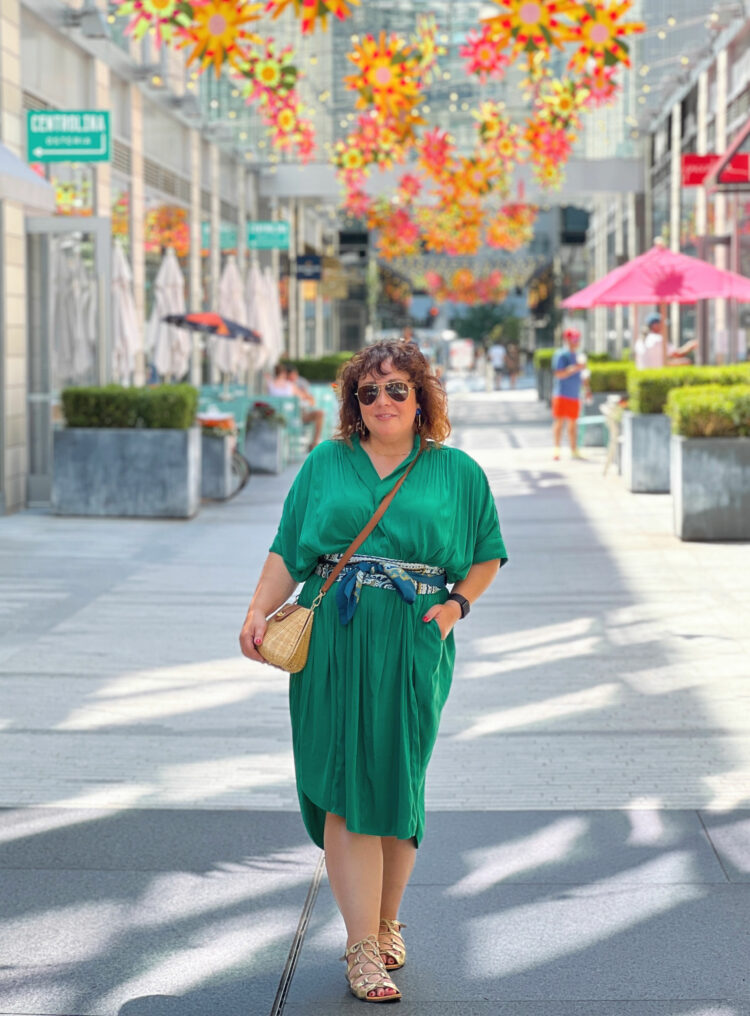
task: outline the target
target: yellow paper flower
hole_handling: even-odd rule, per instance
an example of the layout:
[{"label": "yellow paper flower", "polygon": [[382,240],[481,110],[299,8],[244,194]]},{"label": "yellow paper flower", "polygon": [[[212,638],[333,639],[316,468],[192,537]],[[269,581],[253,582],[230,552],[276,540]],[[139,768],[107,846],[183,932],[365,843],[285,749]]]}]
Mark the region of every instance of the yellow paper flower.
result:
[{"label": "yellow paper flower", "polygon": [[531,54],[540,51],[547,53],[553,48],[560,48],[569,38],[570,26],[561,18],[580,6],[572,0],[492,0],[501,9],[501,13],[481,20],[489,27],[493,39],[501,49],[512,49],[510,60],[516,59],[521,53]]},{"label": "yellow paper flower", "polygon": [[356,44],[348,56],[357,68],[357,72],[343,79],[348,88],[359,93],[357,105],[360,109],[372,105],[382,116],[395,117],[410,112],[419,100],[420,92],[418,53],[397,35],[387,36],[383,30],[378,39],[369,34]]},{"label": "yellow paper flower", "polygon": [[184,37],[181,47],[194,46],[187,60],[188,65],[199,59],[203,69],[213,64],[216,76],[220,75],[222,65],[228,62],[240,71],[246,61],[242,48],[243,43],[262,43],[261,37],[247,30],[245,26],[260,19],[263,4],[246,4],[241,0],[205,0],[193,4],[193,19],[190,26],[181,31]]}]

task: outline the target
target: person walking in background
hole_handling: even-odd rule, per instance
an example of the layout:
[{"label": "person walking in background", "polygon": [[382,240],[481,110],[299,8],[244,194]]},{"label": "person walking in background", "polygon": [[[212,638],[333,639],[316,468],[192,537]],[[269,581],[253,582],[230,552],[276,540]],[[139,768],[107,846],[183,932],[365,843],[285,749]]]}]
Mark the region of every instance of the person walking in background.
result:
[{"label": "person walking in background", "polygon": [[372,344],[354,356],[339,372],[340,414],[336,440],[322,442],[304,462],[285,501],[282,517],[239,636],[242,654],[261,663],[267,617],[288,600],[299,581],[304,583],[298,602],[310,607],[343,553],[365,527],[384,498],[404,478],[390,506],[317,607],[306,666],[290,680],[290,706],[297,787],[303,821],[312,840],[324,850],[331,887],[347,929],[347,977],[352,994],[367,1002],[397,1001],[402,996],[388,973],[403,966],[407,956],[398,912],[425,828],[425,776],[452,678],[455,654],[453,628],[491,583],[507,557],[489,484],[480,466],[463,451],[443,445],[450,432],[446,395],[416,343],[397,341]]},{"label": "person walking in background", "polygon": [[511,390],[515,388],[518,376],[520,372],[520,353],[518,343],[509,343],[506,347],[505,372],[508,376]]},{"label": "person walking in background", "polygon": [[494,373],[494,387],[497,390],[502,388],[502,379],[505,368],[506,360],[506,347],[499,342],[495,342],[489,349],[488,354]]},{"label": "person walking in background", "polygon": [[565,345],[554,353],[552,362],[553,378],[553,394],[552,405],[553,423],[554,459],[559,461],[563,427],[566,423],[572,458],[582,458],[577,448],[577,421],[579,416],[582,384],[582,374],[586,365],[585,356],[579,356],[580,332],[574,328],[566,328],[563,334]]},{"label": "person walking in background", "polygon": [[646,318],[647,333],[637,339],[634,348],[634,354],[635,364],[638,369],[660,368],[670,364],[690,363],[684,358],[697,348],[697,340],[689,341],[679,348],[667,342],[661,314],[655,311]]}]

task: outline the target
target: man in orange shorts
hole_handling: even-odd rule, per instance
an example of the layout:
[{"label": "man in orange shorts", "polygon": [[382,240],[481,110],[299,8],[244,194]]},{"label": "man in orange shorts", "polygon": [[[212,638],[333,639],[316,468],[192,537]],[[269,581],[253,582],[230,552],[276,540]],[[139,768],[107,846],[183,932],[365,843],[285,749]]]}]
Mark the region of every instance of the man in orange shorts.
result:
[{"label": "man in orange shorts", "polygon": [[554,380],[552,406],[553,420],[554,459],[559,460],[563,423],[567,420],[567,432],[573,458],[582,458],[577,448],[577,422],[580,411],[582,380],[582,373],[585,368],[585,357],[579,357],[578,353],[580,334],[575,328],[567,328],[563,334],[565,346],[554,353],[552,364]]}]

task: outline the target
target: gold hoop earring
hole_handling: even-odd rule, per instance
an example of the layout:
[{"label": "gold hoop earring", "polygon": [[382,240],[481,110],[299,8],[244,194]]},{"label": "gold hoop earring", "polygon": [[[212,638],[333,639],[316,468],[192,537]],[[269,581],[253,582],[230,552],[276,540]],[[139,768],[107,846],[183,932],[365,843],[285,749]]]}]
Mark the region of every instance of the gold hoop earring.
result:
[{"label": "gold hoop earring", "polygon": [[355,427],[356,432],[362,437],[366,437],[367,429],[361,416],[357,420]]}]

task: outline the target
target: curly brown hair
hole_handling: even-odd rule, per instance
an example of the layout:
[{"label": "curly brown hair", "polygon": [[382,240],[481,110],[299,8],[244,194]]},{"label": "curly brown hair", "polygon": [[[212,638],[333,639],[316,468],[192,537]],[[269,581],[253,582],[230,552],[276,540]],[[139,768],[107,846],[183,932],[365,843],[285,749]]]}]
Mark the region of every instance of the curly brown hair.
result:
[{"label": "curly brown hair", "polygon": [[363,427],[359,404],[355,394],[361,378],[369,374],[384,376],[388,373],[384,364],[390,363],[391,369],[405,372],[416,387],[416,398],[421,411],[422,426],[419,431],[423,448],[429,439],[439,445],[449,436],[451,428],[447,413],[447,398],[444,389],[417,345],[409,341],[381,341],[364,348],[340,368],[337,380],[337,389],[340,401],[339,424],[335,437],[350,443],[352,435]]}]

